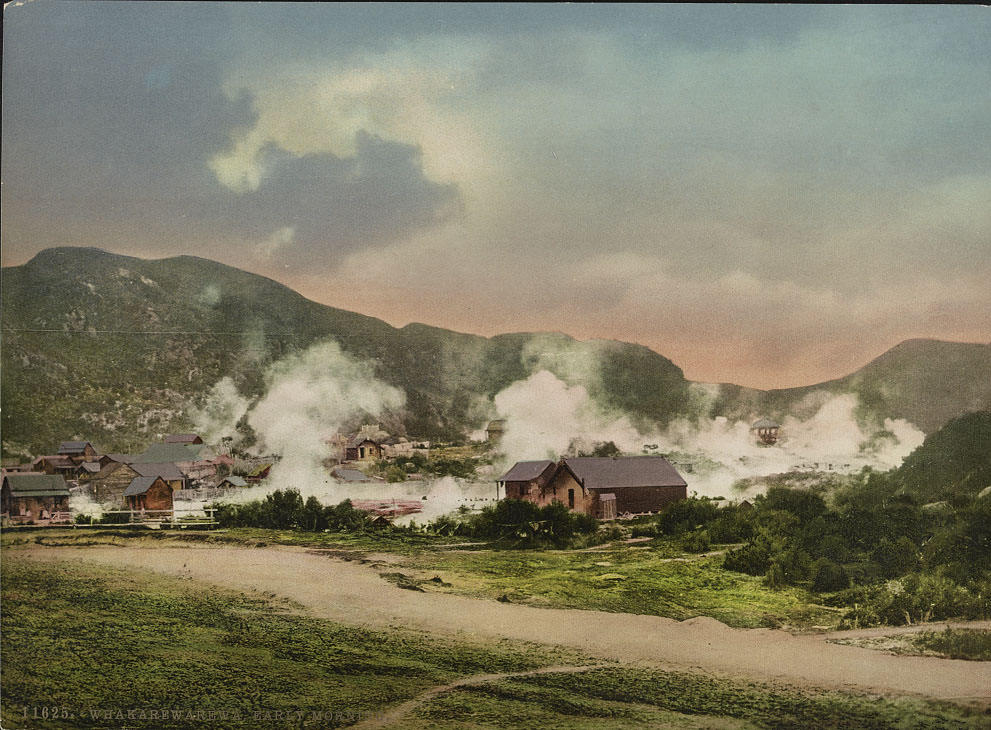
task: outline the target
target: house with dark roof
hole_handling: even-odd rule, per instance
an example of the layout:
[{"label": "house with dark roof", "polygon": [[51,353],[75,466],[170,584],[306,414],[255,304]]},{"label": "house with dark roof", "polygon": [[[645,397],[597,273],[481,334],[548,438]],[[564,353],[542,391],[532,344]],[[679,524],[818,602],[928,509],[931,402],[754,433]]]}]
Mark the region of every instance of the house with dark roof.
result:
[{"label": "house with dark roof", "polygon": [[60,444],[58,455],[68,457],[77,463],[95,461],[97,457],[97,452],[90,442],[86,441],[65,441]]},{"label": "house with dark roof", "polygon": [[60,474],[21,473],[4,475],[0,489],[0,511],[8,518],[16,522],[49,520],[60,513],[68,514],[69,491],[65,480]]},{"label": "house with dark roof", "polygon": [[348,461],[374,461],[382,458],[382,448],[379,442],[376,441],[364,434],[359,434],[348,440],[344,457]]},{"label": "house with dark roof", "polygon": [[532,496],[539,495],[541,490],[546,486],[556,471],[557,465],[551,460],[517,462],[508,472],[499,477],[497,481],[506,498],[515,499],[528,499]]},{"label": "house with dark roof", "polygon": [[32,470],[36,472],[41,472],[51,475],[59,474],[65,479],[75,479],[78,468],[78,464],[71,457],[63,455],[46,455],[38,457],[32,461]]},{"label": "house with dark roof", "polygon": [[129,509],[138,511],[149,510],[173,510],[173,491],[170,485],[160,476],[140,476],[133,479],[124,492],[124,497]]},{"label": "house with dark roof", "polygon": [[[583,457],[563,458],[555,465],[549,477],[545,476],[547,462],[520,462],[498,480],[506,487],[506,498],[524,499],[543,506],[558,501],[574,511],[590,514],[600,519],[613,519],[619,515],[658,512],[671,503],[687,497],[687,483],[670,463],[662,456],[622,456],[618,457]],[[510,485],[518,485],[522,483],[529,487],[519,497],[510,491]]]},{"label": "house with dark roof", "polygon": [[775,444],[779,437],[779,433],[780,425],[772,420],[766,418],[762,418],[754,423],[751,427],[751,431],[755,431],[759,439],[762,444],[770,446]]}]

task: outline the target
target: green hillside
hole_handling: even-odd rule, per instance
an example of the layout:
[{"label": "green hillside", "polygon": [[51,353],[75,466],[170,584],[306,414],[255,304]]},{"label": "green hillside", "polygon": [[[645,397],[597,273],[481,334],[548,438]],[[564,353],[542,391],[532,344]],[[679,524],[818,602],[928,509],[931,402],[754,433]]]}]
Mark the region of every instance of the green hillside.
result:
[{"label": "green hillside", "polygon": [[884,418],[898,418],[908,420],[926,433],[932,433],[956,416],[973,411],[991,409],[991,344],[959,343],[920,339],[902,342],[855,372],[842,378],[815,385],[795,388],[761,391],[723,384],[716,409],[723,414],[745,416],[749,413],[762,413],[779,418],[789,413],[802,417],[810,416],[820,402],[811,395],[819,391],[832,394],[855,393],[859,398],[861,418],[879,426]]},{"label": "green hillside", "polygon": [[[260,395],[264,368],[275,360],[328,338],[338,341],[345,352],[368,362],[377,377],[407,394],[406,410],[397,415],[409,433],[434,438],[456,438],[493,416],[491,397],[509,384],[528,375],[526,358],[543,347],[564,348],[580,344],[565,335],[510,334],[487,338],[416,324],[396,329],[381,320],[315,303],[274,281],[205,259],[187,256],[151,261],[85,248],[57,248],[41,252],[27,264],[2,270],[2,322],[3,326],[2,423],[5,452],[47,452],[65,438],[88,438],[108,449],[129,449],[159,435],[191,427],[186,410],[223,376],[231,376],[244,394]],[[616,342],[582,343],[600,362],[584,382],[592,394],[641,421],[663,423],[684,410],[689,390],[681,370],[667,359],[641,346]]]}]

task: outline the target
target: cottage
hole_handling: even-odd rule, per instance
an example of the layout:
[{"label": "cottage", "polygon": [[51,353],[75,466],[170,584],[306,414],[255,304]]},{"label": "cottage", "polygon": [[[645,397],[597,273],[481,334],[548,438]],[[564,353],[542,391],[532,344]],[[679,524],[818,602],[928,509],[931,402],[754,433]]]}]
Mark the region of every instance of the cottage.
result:
[{"label": "cottage", "polygon": [[349,440],[346,448],[345,459],[349,461],[374,461],[382,458],[382,449],[379,443],[372,439],[359,433],[358,435]]},{"label": "cottage", "polygon": [[24,473],[4,475],[0,489],[0,509],[6,517],[19,522],[49,520],[68,514],[68,502],[70,494],[65,479],[60,475]]},{"label": "cottage", "polygon": [[751,430],[755,431],[761,443],[769,446],[775,444],[779,437],[779,432],[780,426],[775,422],[766,418],[762,418],[752,425]]},{"label": "cottage", "polygon": [[526,499],[540,494],[540,490],[546,486],[556,471],[556,463],[550,460],[518,462],[497,480],[506,498],[515,499]]},{"label": "cottage", "polygon": [[132,481],[124,492],[124,496],[129,509],[136,511],[154,510],[169,511],[173,510],[173,491],[170,485],[160,477],[142,477],[138,476]]},{"label": "cottage", "polygon": [[32,463],[32,471],[44,473],[50,475],[60,474],[64,479],[75,479],[78,468],[78,464],[69,456],[61,455],[47,455],[37,457]]},{"label": "cottage", "polygon": [[254,466],[246,475],[246,480],[250,482],[259,482],[268,478],[273,464],[271,463],[261,463]]},{"label": "cottage", "polygon": [[500,483],[506,487],[506,498],[524,499],[543,506],[558,501],[574,511],[587,513],[602,519],[611,519],[621,514],[656,512],[675,501],[687,498],[687,484],[674,467],[662,456],[632,456],[628,457],[578,457],[561,459],[548,474],[547,462],[520,462],[500,478]]},{"label": "cottage", "polygon": [[505,433],[506,421],[503,419],[496,419],[489,422],[486,428],[486,436],[488,441],[493,443],[499,441]]},{"label": "cottage", "polygon": [[214,479],[217,470],[216,455],[206,445],[197,445],[156,443],[150,445],[143,453],[132,457],[131,464],[161,464],[168,463],[173,464],[182,472],[183,478],[194,480]]},{"label": "cottage", "polygon": [[58,455],[68,457],[77,463],[86,462],[91,462],[97,460],[97,452],[90,442],[84,441],[66,441],[61,443],[58,451]]}]

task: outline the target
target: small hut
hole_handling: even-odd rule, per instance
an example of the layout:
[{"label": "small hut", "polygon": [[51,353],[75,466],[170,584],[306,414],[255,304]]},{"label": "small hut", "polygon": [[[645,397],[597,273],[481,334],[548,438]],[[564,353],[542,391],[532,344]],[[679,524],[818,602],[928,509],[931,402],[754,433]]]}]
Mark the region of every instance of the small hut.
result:
[{"label": "small hut", "polygon": [[506,420],[502,419],[496,419],[489,422],[486,428],[486,436],[488,441],[494,443],[500,440],[504,434],[506,426]]},{"label": "small hut", "polygon": [[777,442],[779,435],[779,424],[767,418],[762,418],[752,425],[751,430],[755,432],[762,444],[770,446]]},{"label": "small hut", "polygon": [[139,477],[134,478],[124,493],[128,508],[137,511],[151,510],[162,511],[171,511],[173,507],[173,487],[161,477]]}]

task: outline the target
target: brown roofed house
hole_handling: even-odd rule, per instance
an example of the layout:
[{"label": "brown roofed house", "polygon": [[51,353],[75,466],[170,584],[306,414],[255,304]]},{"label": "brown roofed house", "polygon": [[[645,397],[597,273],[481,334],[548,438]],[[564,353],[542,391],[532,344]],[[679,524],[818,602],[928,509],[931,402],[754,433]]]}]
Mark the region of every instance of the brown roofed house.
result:
[{"label": "brown roofed house", "polygon": [[[506,487],[506,497],[527,500],[543,506],[558,500],[572,510],[593,515],[600,519],[613,519],[619,515],[656,512],[673,502],[687,497],[687,483],[670,463],[661,456],[622,456],[618,457],[578,457],[561,459],[547,478],[541,467],[549,462],[521,462],[499,479]],[[528,483],[530,488],[520,495],[510,492],[510,484]],[[537,472],[537,478],[531,481],[524,478],[532,477]]]},{"label": "brown roofed house", "polygon": [[50,520],[68,514],[69,491],[65,480],[61,475],[55,474],[22,473],[24,474],[9,474],[3,477],[0,493],[0,508],[5,516],[16,522],[39,521]]}]

